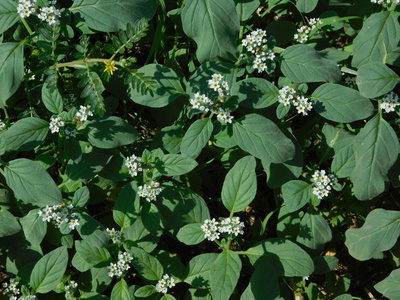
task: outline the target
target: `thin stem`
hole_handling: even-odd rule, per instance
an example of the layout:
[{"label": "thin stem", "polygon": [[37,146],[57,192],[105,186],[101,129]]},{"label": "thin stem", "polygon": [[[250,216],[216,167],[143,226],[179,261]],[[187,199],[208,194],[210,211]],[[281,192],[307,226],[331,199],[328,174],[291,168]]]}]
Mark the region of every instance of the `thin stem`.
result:
[{"label": "thin stem", "polygon": [[[91,59],[79,60],[63,63],[56,64],[57,69],[58,68],[67,67],[73,67],[79,65],[86,65],[89,63],[101,62],[105,63],[106,62],[110,62],[110,59],[94,58]],[[118,62],[115,62],[115,64],[120,65],[122,65]]]},{"label": "thin stem", "polygon": [[353,75],[357,75],[357,71],[351,69],[346,67],[342,67],[341,70],[342,72]]},{"label": "thin stem", "polygon": [[21,20],[27,30],[30,35],[34,34],[33,33],[33,32],[31,28],[24,18],[21,18]]}]

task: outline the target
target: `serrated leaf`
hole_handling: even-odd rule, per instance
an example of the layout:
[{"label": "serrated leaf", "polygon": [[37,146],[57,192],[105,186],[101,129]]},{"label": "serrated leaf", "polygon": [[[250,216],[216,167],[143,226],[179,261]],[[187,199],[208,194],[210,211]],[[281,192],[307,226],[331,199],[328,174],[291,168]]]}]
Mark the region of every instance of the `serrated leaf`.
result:
[{"label": "serrated leaf", "polygon": [[4,210],[0,210],[0,237],[4,237],[13,235],[17,233],[21,230],[21,227],[18,222],[16,218],[8,211]]},{"label": "serrated leaf", "polygon": [[177,154],[165,154],[160,158],[156,162],[155,168],[163,175],[168,176],[177,176],[181,175],[186,174],[193,170],[198,164],[194,159]]},{"label": "serrated leaf", "polygon": [[384,296],[393,300],[399,300],[400,298],[400,269],[395,269],[397,270],[392,271],[389,276],[375,285],[374,286],[375,289]]},{"label": "serrated leaf", "polygon": [[122,228],[127,227],[134,223],[138,216],[140,208],[140,201],[139,196],[137,193],[137,187],[136,183],[132,181],[126,184],[121,191],[115,203],[113,210],[113,217],[115,222]]},{"label": "serrated leaf", "polygon": [[187,275],[183,281],[189,284],[193,287],[199,289],[203,289],[210,288],[210,271],[213,267],[213,265],[218,256],[218,253],[203,253],[192,258],[187,267]]},{"label": "serrated leaf", "polygon": [[33,294],[40,293],[44,294],[49,292],[54,289],[61,280],[66,270],[68,262],[68,253],[66,247],[59,247],[42,257],[35,265],[32,271],[30,278],[30,285],[31,285]]},{"label": "serrated leaf", "polygon": [[213,125],[210,118],[203,118],[205,119],[200,119],[196,121],[192,124],[190,126],[186,132],[182,140],[180,148],[181,152],[185,155],[192,158],[196,158],[200,153],[204,147],[207,143],[212,133]]},{"label": "serrated leaf", "polygon": [[135,298],[134,297],[130,292],[128,286],[126,282],[122,277],[114,286],[111,293],[111,300],[132,300]]},{"label": "serrated leaf", "polygon": [[43,103],[47,109],[51,112],[55,114],[60,114],[63,110],[63,100],[57,88],[52,89],[50,88],[48,83],[44,83],[42,89],[42,99]]},{"label": "serrated leaf", "polygon": [[149,254],[143,250],[139,248],[134,247],[130,247],[126,250],[132,255],[133,259],[131,263],[139,273],[143,277],[148,280],[152,281],[153,280],[158,280],[162,278],[163,274],[163,268],[160,262],[154,257]]},{"label": "serrated leaf", "polygon": [[28,203],[33,203],[41,205],[56,205],[62,203],[62,196],[60,191],[54,181],[42,166],[38,163],[27,159],[22,158],[10,161],[4,170],[7,184],[13,191],[16,197]]},{"label": "serrated leaf", "polygon": [[0,35],[16,23],[19,19],[19,15],[17,10],[16,3],[12,0],[2,0],[0,3]]},{"label": "serrated leaf", "polygon": [[201,227],[202,223],[191,223],[193,224],[188,224],[184,226],[178,231],[177,236],[178,240],[183,243],[187,245],[194,245],[198,244],[204,240],[205,239],[204,232]]},{"label": "serrated leaf", "polygon": [[337,84],[326,83],[318,87],[313,93],[310,98],[312,100],[315,111],[323,117],[332,121],[344,123],[348,123],[364,119],[372,115],[375,109],[369,99],[362,97],[356,90]]},{"label": "serrated leaf", "polygon": [[292,180],[282,185],[282,196],[288,211],[292,212],[296,211],[304,206],[311,198],[312,193],[312,189],[311,185],[303,181],[299,180]]},{"label": "serrated leaf", "polygon": [[379,115],[369,121],[356,137],[354,143],[355,163],[355,167],[351,175],[351,180],[353,183],[355,196],[360,200],[369,200],[381,194],[385,189],[385,179],[390,168],[394,164],[397,159],[399,151],[399,142],[396,134],[392,127]]},{"label": "serrated leaf", "polygon": [[241,149],[251,154],[257,158],[274,163],[281,163],[289,160],[293,158],[295,154],[295,147],[292,141],[284,135],[276,124],[270,120],[257,114],[249,114],[237,120],[233,125],[233,137]]},{"label": "serrated leaf", "polygon": [[236,42],[236,38],[240,30],[239,18],[236,11],[234,1],[230,0],[221,1],[217,0],[188,0],[182,12],[182,24],[185,34],[194,40],[198,47],[196,54],[198,60],[202,63],[208,60],[219,60],[222,58],[234,60],[238,54],[238,48]]},{"label": "serrated leaf", "polygon": [[391,249],[397,241],[400,234],[400,211],[392,211],[378,208],[369,213],[362,227],[360,228],[351,228],[346,231],[346,239],[345,243],[349,250],[350,255],[351,255],[358,260],[364,261],[370,259],[375,255],[381,252]]},{"label": "serrated leaf", "polygon": [[223,205],[232,213],[240,211],[247,207],[255,197],[257,189],[257,180],[255,171],[256,163],[254,157],[250,156],[246,156],[235,163],[233,167],[228,173],[224,181],[221,194]]},{"label": "serrated leaf", "polygon": [[42,220],[42,217],[38,213],[39,209],[32,210],[25,216],[19,220],[22,226],[24,233],[26,239],[33,245],[40,245],[47,231],[47,222]]}]

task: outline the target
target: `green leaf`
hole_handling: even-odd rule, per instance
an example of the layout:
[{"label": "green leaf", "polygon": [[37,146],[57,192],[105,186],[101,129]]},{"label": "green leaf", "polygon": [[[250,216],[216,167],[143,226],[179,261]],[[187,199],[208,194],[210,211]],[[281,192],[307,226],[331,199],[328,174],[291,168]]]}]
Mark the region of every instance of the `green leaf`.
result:
[{"label": "green leaf", "polygon": [[249,114],[237,120],[233,125],[233,136],[240,148],[245,151],[262,160],[263,160],[275,163],[281,163],[289,160],[293,158],[295,153],[295,147],[292,141],[286,137],[275,123],[268,119],[257,114]]},{"label": "green leaf", "polygon": [[385,94],[391,91],[400,81],[399,76],[392,70],[384,64],[376,62],[364,64],[357,70],[357,76],[356,81],[361,95],[370,98],[374,98]]},{"label": "green leaf", "polygon": [[393,300],[399,300],[400,298],[400,269],[395,269],[397,270],[392,271],[389,276],[375,285],[374,286],[375,289],[384,296]]},{"label": "green leaf", "polygon": [[21,229],[21,227],[18,222],[16,218],[9,212],[5,210],[0,210],[0,237],[10,236],[15,234],[19,232]]},{"label": "green leaf", "polygon": [[375,109],[370,100],[361,96],[356,90],[337,84],[326,83],[318,87],[313,93],[310,98],[312,100],[315,111],[323,117],[332,121],[344,123],[348,123],[364,119],[372,115]]},{"label": "green leaf", "polygon": [[[24,78],[24,65],[23,63],[24,59],[23,47],[24,43],[15,43],[8,42],[0,44],[0,108],[4,108],[6,106],[6,102],[18,89]],[[13,4],[16,6],[16,3]]]},{"label": "green leaf", "polygon": [[90,196],[90,193],[88,187],[84,186],[86,187],[79,188],[74,194],[72,201],[73,206],[75,207],[84,208],[89,200]]},{"label": "green leaf", "polygon": [[3,135],[5,142],[5,151],[25,151],[32,150],[42,144],[45,140],[47,136],[49,129],[49,122],[35,117],[30,117],[19,120],[10,127]]},{"label": "green leaf", "polygon": [[396,134],[392,127],[379,115],[369,121],[356,137],[354,143],[355,163],[355,167],[351,175],[351,180],[353,183],[355,196],[360,200],[369,200],[381,194],[385,189],[385,179],[389,170],[396,160],[399,152],[399,142]]},{"label": "green leaf", "polygon": [[257,189],[257,180],[255,170],[256,164],[256,160],[251,156],[246,156],[235,163],[233,167],[228,173],[224,181],[222,189],[222,201],[224,205],[231,213],[231,216],[235,212],[241,211],[247,207],[255,197]]},{"label": "green leaf", "polygon": [[140,208],[140,201],[139,196],[137,193],[137,187],[136,183],[132,181],[126,184],[121,191],[115,203],[113,210],[113,217],[115,222],[122,228],[127,227],[134,223],[138,216]]},{"label": "green leaf", "polygon": [[149,93],[142,95],[141,91],[136,89],[130,82],[128,92],[130,99],[136,103],[149,107],[158,108],[166,106],[175,100],[180,96],[185,94],[179,77],[174,70],[168,67],[162,65],[156,64],[148,64],[138,70],[138,72],[152,78],[156,82],[155,85],[156,89],[155,93]]},{"label": "green leaf", "polygon": [[12,0],[2,0],[0,3],[0,35],[12,26],[20,19],[17,11],[17,7],[16,3]]},{"label": "green leaf", "polygon": [[39,209],[36,209],[32,210],[25,216],[19,220],[22,226],[24,233],[26,239],[33,245],[40,245],[47,231],[47,222],[43,221],[42,222],[42,218],[38,213]]},{"label": "green leaf", "polygon": [[346,238],[345,243],[349,250],[350,255],[351,255],[358,260],[363,261],[370,259],[379,253],[391,249],[395,244],[400,234],[400,211],[392,211],[378,208],[369,213],[362,227],[360,228],[351,228],[346,231]]},{"label": "green leaf", "polygon": [[242,265],[241,261],[238,255],[233,251],[228,250],[230,249],[226,249],[221,253],[219,254],[213,265],[213,268],[210,272],[210,278],[211,292],[213,299],[218,300],[224,300],[229,298],[234,290],[236,286],[237,282],[239,278]]},{"label": "green leaf", "polygon": [[145,227],[140,216],[136,220],[134,224],[124,229],[123,236],[127,242],[131,245],[139,247],[150,253],[152,251],[156,248],[158,243],[160,239],[160,234],[151,234]]},{"label": "green leaf", "polygon": [[126,30],[128,24],[132,25],[137,21],[143,18],[152,19],[157,9],[157,0],[142,0],[138,1],[124,0],[75,0],[72,6],[69,10],[75,14],[79,18],[88,26],[96,30],[107,32],[115,32],[121,29]]},{"label": "green leaf", "polygon": [[245,21],[249,19],[253,14],[260,6],[261,4],[261,0],[252,0],[254,1],[245,2],[241,2],[235,1],[236,5],[236,10],[238,14],[240,17],[240,21]]},{"label": "green leaf", "polygon": [[238,56],[238,50],[236,42],[240,27],[239,18],[236,11],[235,5],[233,0],[227,0],[223,1],[215,0],[188,0],[182,12],[182,24],[185,34],[194,40],[198,47],[196,54],[198,60],[202,63],[208,60],[220,60],[223,58],[233,60]]},{"label": "green leaf", "polygon": [[317,51],[309,46],[299,44],[301,45],[296,45],[290,46],[283,51],[281,55],[282,59],[281,66],[281,71],[287,78],[296,83],[315,82],[338,82],[341,77],[340,69],[334,61],[323,58]]},{"label": "green leaf", "polygon": [[75,248],[77,252],[85,262],[87,262],[90,266],[91,267],[104,267],[110,264],[111,258],[110,254],[106,248],[97,247],[96,245],[89,242],[83,241],[75,241]]},{"label": "green leaf", "polygon": [[364,64],[371,62],[385,63],[387,53],[395,49],[400,40],[400,26],[397,20],[398,14],[392,10],[388,10],[378,13],[374,13],[365,21],[361,30],[354,39],[352,67],[359,67]]},{"label": "green leaf", "polygon": [[44,83],[42,89],[42,99],[43,103],[47,109],[51,112],[55,114],[60,114],[63,110],[63,101],[62,97],[57,88],[50,88],[48,83]]},{"label": "green leaf", "polygon": [[297,0],[296,6],[300,12],[307,13],[309,13],[314,10],[318,3],[318,0]]},{"label": "green leaf", "polygon": [[142,220],[143,224],[148,231],[152,234],[157,234],[157,232],[160,226],[160,215],[156,206],[152,203],[147,202],[143,205],[140,213],[141,213]]},{"label": "green leaf", "polygon": [[139,134],[136,129],[132,126],[128,124],[122,119],[118,117],[112,116],[103,117],[94,119],[86,124],[86,128],[88,129],[88,141],[94,146],[99,148],[108,149],[114,148],[125,145],[131,144],[140,140],[141,138]]},{"label": "green leaf", "polygon": [[180,145],[183,137],[185,133],[185,130],[177,126],[173,125],[171,126],[167,126],[163,128],[158,132],[154,138],[153,149],[160,148],[162,148],[172,154],[176,154],[180,152]]},{"label": "green leaf", "polygon": [[230,93],[231,96],[236,96],[241,106],[243,106],[255,109],[259,109],[268,107],[272,105],[278,101],[279,91],[277,87],[273,84],[265,79],[259,78],[248,78],[235,83],[232,87]]},{"label": "green leaf", "polygon": [[54,289],[61,280],[65,273],[68,262],[68,253],[66,247],[59,247],[42,257],[35,265],[32,271],[30,278],[30,284],[32,288],[32,294],[40,293],[44,294],[49,292]]},{"label": "green leaf", "polygon": [[157,291],[155,286],[153,285],[145,285],[147,286],[143,286],[136,290],[134,294],[135,297],[143,298],[148,297],[156,293]]},{"label": "green leaf", "polygon": [[127,250],[133,257],[132,263],[131,263],[141,276],[150,281],[154,280],[155,281],[161,279],[163,275],[163,268],[160,262],[154,257],[149,254],[143,250],[139,248],[133,247],[129,247]]},{"label": "green leaf", "polygon": [[312,193],[312,189],[311,185],[303,181],[299,180],[292,180],[282,185],[282,196],[286,205],[288,212],[292,212],[296,211],[306,205],[311,198]]},{"label": "green leaf", "polygon": [[122,277],[114,286],[111,293],[111,300],[130,300],[134,299],[133,294],[132,296],[130,292],[128,286],[126,282]]},{"label": "green leaf", "polygon": [[210,270],[212,270],[214,263],[218,256],[218,253],[205,253],[198,255],[191,259],[187,267],[187,275],[183,281],[189,284],[193,287],[199,289],[206,289],[210,288]]},{"label": "green leaf", "polygon": [[339,260],[337,257],[331,256],[317,256],[313,258],[314,265],[315,267],[314,274],[323,274],[327,273],[331,271],[339,264]]},{"label": "green leaf", "polygon": [[104,247],[109,243],[109,238],[104,225],[86,213],[76,213],[77,217],[79,220],[80,225],[76,227],[78,233],[82,239],[93,246],[96,246],[100,248]]},{"label": "green leaf", "polygon": [[22,158],[10,161],[4,170],[7,184],[13,191],[16,197],[28,203],[34,203],[40,205],[56,205],[62,203],[62,196],[60,191],[54,181],[42,166],[38,163],[27,159]]},{"label": "green leaf", "polygon": [[198,164],[194,159],[177,154],[167,154],[162,156],[158,161],[157,159],[155,167],[162,175],[169,176],[176,176],[186,174],[193,170]]},{"label": "green leaf", "polygon": [[196,158],[200,153],[204,147],[207,143],[212,133],[213,129],[213,125],[210,118],[203,118],[205,119],[200,119],[191,124],[184,136],[180,148],[181,152],[185,155],[192,158]]},{"label": "green leaf", "polygon": [[204,240],[205,239],[204,234],[204,232],[201,227],[202,223],[192,223],[184,226],[178,231],[177,236],[178,240],[183,243],[187,245],[194,245],[198,244]]}]

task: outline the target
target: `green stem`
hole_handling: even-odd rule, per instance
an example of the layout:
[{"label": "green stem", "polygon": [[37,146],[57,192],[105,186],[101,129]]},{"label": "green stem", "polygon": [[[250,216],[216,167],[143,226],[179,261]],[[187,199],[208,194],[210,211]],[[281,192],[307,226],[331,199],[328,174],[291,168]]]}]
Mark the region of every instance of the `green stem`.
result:
[{"label": "green stem", "polygon": [[341,70],[342,72],[353,75],[357,75],[357,71],[351,69],[346,67],[342,67]]},{"label": "green stem", "polygon": [[31,28],[24,18],[21,18],[21,20],[27,30],[30,35],[34,34],[33,33],[33,32]]},{"label": "green stem", "polygon": [[[78,60],[69,62],[56,64],[57,69],[58,68],[67,67],[73,67],[82,65],[86,65],[89,63],[101,62],[105,63],[106,62],[110,62],[110,59],[94,58],[92,59]],[[118,62],[115,62],[116,65],[122,65]]]}]

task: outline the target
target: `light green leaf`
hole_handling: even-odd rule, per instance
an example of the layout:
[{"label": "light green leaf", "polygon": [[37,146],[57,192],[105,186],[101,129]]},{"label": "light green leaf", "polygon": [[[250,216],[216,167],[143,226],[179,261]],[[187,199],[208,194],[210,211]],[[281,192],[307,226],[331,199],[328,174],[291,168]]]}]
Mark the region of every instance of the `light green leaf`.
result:
[{"label": "light green leaf", "polygon": [[198,244],[204,240],[205,236],[204,232],[201,227],[202,223],[192,223],[184,226],[178,231],[177,236],[178,240],[183,243],[187,245],[194,245]]},{"label": "light green leaf", "polygon": [[140,201],[139,196],[137,193],[137,184],[133,181],[126,184],[121,191],[115,203],[113,210],[113,217],[115,222],[122,228],[127,227],[134,223],[138,216],[140,208]]},{"label": "light green leaf", "polygon": [[16,218],[8,211],[4,210],[0,210],[0,237],[10,236],[15,234],[19,232],[21,229],[21,227],[18,222]]},{"label": "light green leaf", "polygon": [[183,281],[189,284],[193,287],[199,289],[206,289],[210,288],[210,271],[213,267],[214,263],[218,256],[218,253],[203,253],[192,258],[187,267],[187,273],[186,277]]},{"label": "light green leaf", "polygon": [[149,253],[155,249],[160,239],[160,231],[156,234],[152,234],[147,230],[143,224],[141,217],[140,216],[136,219],[135,223],[130,226],[125,228],[123,232],[123,236],[125,240],[129,242],[129,245],[137,246],[143,249]]},{"label": "light green leaf", "polygon": [[338,82],[341,77],[340,69],[334,61],[323,58],[315,49],[309,46],[300,44],[298,45],[294,45],[287,48],[282,52],[281,57],[282,57],[281,68],[282,73],[290,80],[297,83],[314,82]]},{"label": "light green leaf", "polygon": [[318,0],[297,0],[296,6],[299,10],[301,12],[305,13],[309,13],[314,10],[318,3]]},{"label": "light green leaf", "polygon": [[380,293],[384,296],[393,300],[399,300],[400,298],[400,269],[395,269],[397,270],[392,271],[389,276],[375,285],[374,288]]},{"label": "light green leaf", "polygon": [[129,247],[127,250],[133,257],[132,263],[131,263],[141,276],[150,281],[155,280],[160,280],[163,275],[163,267],[159,261],[154,257],[149,254],[143,250],[139,248],[133,247]]},{"label": "light green leaf", "polygon": [[91,269],[91,265],[77,252],[76,252],[72,259],[71,263],[74,268],[83,273],[84,272],[89,271],[87,270]]},{"label": "light green leaf", "polygon": [[400,211],[392,211],[378,208],[369,213],[362,227],[360,228],[351,228],[346,231],[346,239],[345,243],[349,250],[350,255],[351,255],[358,260],[363,261],[370,259],[375,255],[381,252],[391,249],[395,244],[400,235]]},{"label": "light green leaf", "polygon": [[223,204],[232,214],[235,212],[241,211],[247,207],[255,197],[257,189],[257,180],[255,171],[256,161],[253,156],[246,156],[235,163],[232,169],[227,174],[223,184],[221,196]]},{"label": "light green leaf", "polygon": [[239,278],[242,265],[241,261],[239,257],[235,252],[226,249],[221,253],[219,254],[213,265],[213,267],[210,271],[210,278],[211,292],[213,299],[218,300],[222,300],[229,299],[236,285]]},{"label": "light green leaf", "polygon": [[168,176],[176,176],[186,174],[193,170],[198,164],[194,159],[177,154],[167,154],[158,159],[155,166],[158,171],[163,175]]},{"label": "light green leaf", "polygon": [[129,84],[128,93],[130,99],[136,103],[149,107],[158,108],[166,106],[175,100],[180,96],[185,94],[179,77],[174,70],[168,67],[162,65],[156,64],[149,64],[137,70],[138,72],[152,78],[155,82],[156,90],[154,94],[148,93],[144,95],[138,90],[132,86],[132,83]]},{"label": "light green leaf", "polygon": [[400,40],[400,26],[397,19],[398,16],[396,11],[388,10],[378,13],[374,13],[365,21],[361,30],[354,39],[353,54],[352,66],[359,67],[364,64],[371,62],[385,63],[387,53],[395,49]]},{"label": "light green leaf", "polygon": [[122,277],[114,286],[111,293],[111,300],[132,300],[135,298],[134,297],[130,292],[128,286],[126,282]]},{"label": "light green leaf", "polygon": [[55,88],[51,89],[47,83],[44,83],[42,89],[42,99],[43,103],[47,109],[51,112],[55,114],[60,114],[63,110],[63,100],[60,93],[57,88]]},{"label": "light green leaf", "polygon": [[12,0],[2,0],[0,3],[0,35],[12,26],[20,19],[17,11],[17,7],[16,3]]},{"label": "light green leaf", "polygon": [[275,163],[281,163],[289,160],[293,158],[295,154],[295,146],[291,140],[285,136],[276,124],[270,120],[257,114],[249,114],[237,120],[233,125],[233,136],[240,148],[245,151],[262,160],[263,160]]},{"label": "light green leaf", "polygon": [[30,117],[19,120],[10,127],[3,135],[5,142],[5,151],[25,151],[32,150],[43,143],[47,136],[49,129],[49,122],[35,117]]},{"label": "light green leaf", "polygon": [[318,87],[313,93],[311,97],[315,111],[323,117],[332,121],[344,123],[348,123],[364,119],[372,115],[375,109],[370,100],[361,96],[356,90],[337,84],[326,83]]},{"label": "light green leaf", "polygon": [[212,133],[213,125],[210,118],[203,118],[205,119],[200,119],[191,124],[184,136],[180,147],[182,154],[192,158],[196,158],[200,153],[203,148],[207,143]]},{"label": "light green leaf", "polygon": [[361,94],[362,95],[369,98],[374,98],[385,94],[391,91],[400,81],[399,76],[392,70],[384,64],[376,62],[364,64],[357,70],[357,75],[356,82]]},{"label": "light green leaf", "polygon": [[27,159],[22,158],[10,161],[4,170],[7,184],[13,191],[16,197],[28,203],[33,203],[41,205],[56,205],[62,203],[62,196],[60,191],[54,181],[42,166],[38,163]]},{"label": "light green leaf", "polygon": [[75,0],[72,6],[69,10],[90,27],[96,30],[108,32],[115,32],[119,30],[126,30],[127,24],[133,25],[135,22],[143,18],[152,19],[157,9],[157,0],[134,0],[136,1],[128,0]]},{"label": "light green leaf", "polygon": [[19,220],[22,226],[24,233],[25,237],[31,244],[36,245],[40,245],[47,231],[47,222],[42,220],[42,217],[38,213],[39,209],[33,209],[25,216]]},{"label": "light green leaf", "polygon": [[157,291],[155,286],[153,285],[145,285],[147,286],[143,286],[136,290],[134,294],[135,297],[144,298],[148,297],[156,293]]},{"label": "light green leaf", "polygon": [[355,163],[355,167],[351,175],[351,180],[353,183],[355,196],[360,200],[369,200],[381,194],[385,189],[385,179],[389,170],[396,160],[399,152],[399,142],[396,134],[392,127],[379,115],[369,121],[356,137],[354,143]]},{"label": "light green leaf", "polygon": [[24,71],[23,56],[24,58],[23,47],[24,43],[15,43],[8,42],[0,44],[0,108],[4,108],[6,106],[6,102],[18,89],[24,78]]},{"label": "light green leaf", "polygon": [[110,254],[106,248],[97,247],[96,245],[89,242],[87,242],[83,240],[84,241],[75,241],[75,248],[77,252],[85,262],[87,262],[90,266],[91,267],[104,267],[108,265],[109,265],[111,258]]},{"label": "light green leaf", "polygon": [[282,185],[282,196],[286,205],[288,212],[292,212],[296,211],[306,205],[311,198],[312,193],[312,189],[311,185],[303,181],[299,180],[292,180]]},{"label": "light green leaf", "polygon": [[33,294],[40,293],[44,294],[49,292],[54,289],[61,280],[65,273],[68,262],[68,253],[66,247],[59,247],[42,257],[35,265],[32,271],[30,278],[30,285],[31,285]]},{"label": "light green leaf", "polygon": [[223,1],[215,0],[188,0],[182,12],[182,23],[183,29],[186,35],[195,40],[198,47],[197,53],[197,59],[202,63],[208,60],[221,60],[221,58],[234,60],[238,54],[236,39],[239,33],[240,25],[234,2],[233,0],[227,0]]},{"label": "light green leaf", "polygon": [[125,145],[131,144],[140,140],[141,138],[139,134],[135,128],[127,123],[122,119],[118,117],[112,116],[108,116],[106,117],[97,118],[94,120],[86,123],[86,127],[88,130],[88,140],[93,146],[104,149],[109,149],[114,148]]}]

